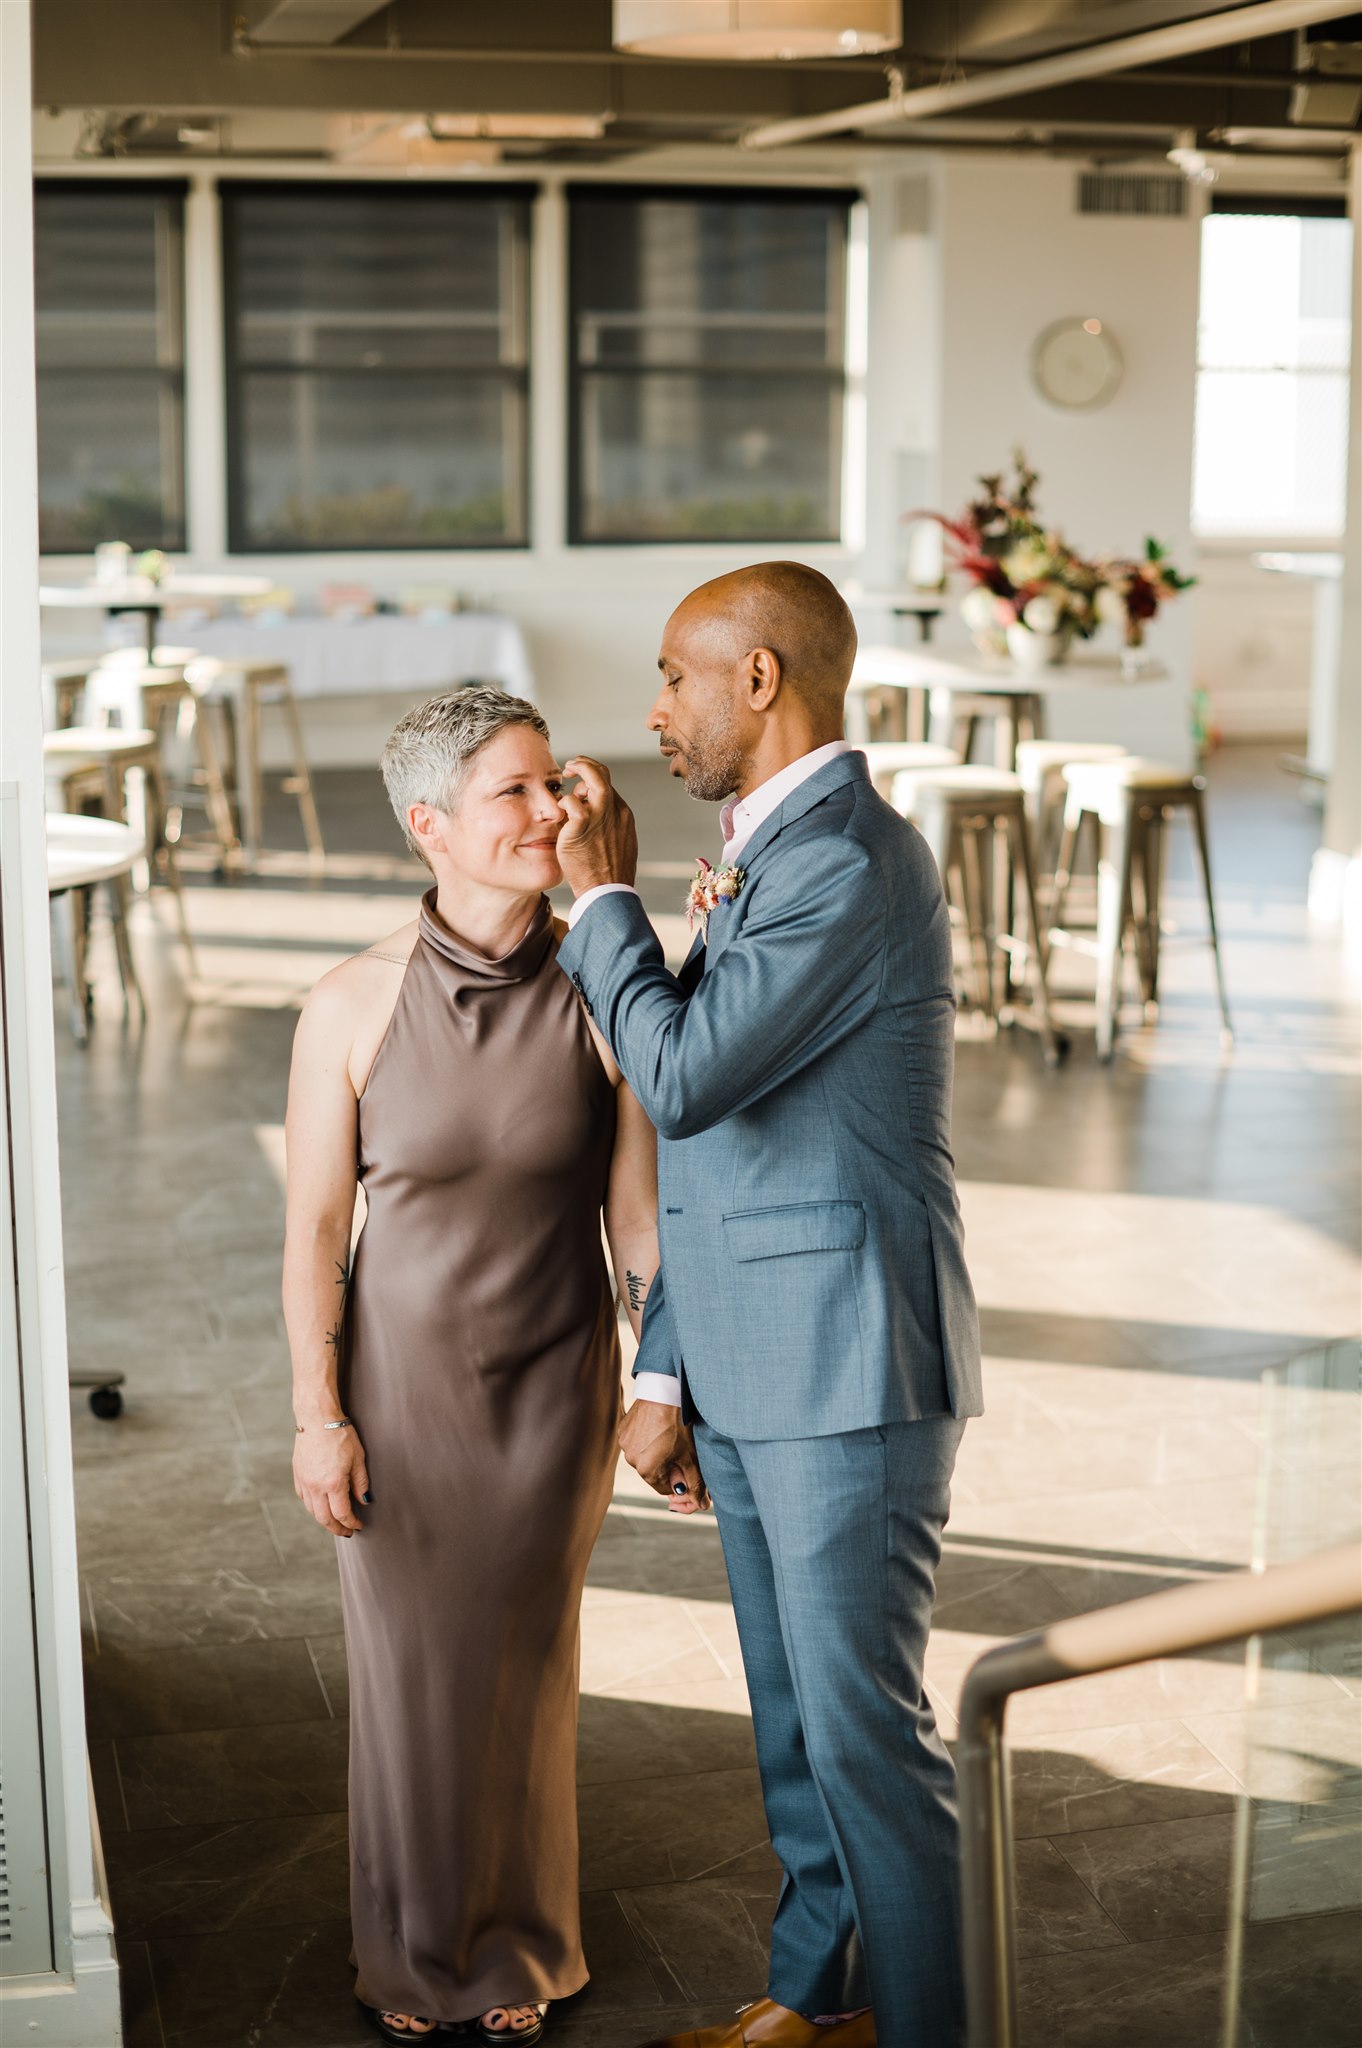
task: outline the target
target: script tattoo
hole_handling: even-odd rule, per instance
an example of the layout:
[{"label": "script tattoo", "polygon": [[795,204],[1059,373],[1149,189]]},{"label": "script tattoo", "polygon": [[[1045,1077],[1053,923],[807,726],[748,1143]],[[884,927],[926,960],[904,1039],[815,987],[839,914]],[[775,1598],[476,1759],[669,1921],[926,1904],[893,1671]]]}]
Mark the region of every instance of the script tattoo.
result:
[{"label": "script tattoo", "polygon": [[640,1313],[647,1290],[647,1283],[631,1269],[627,1269],[625,1277],[629,1308],[632,1313]]},{"label": "script tattoo", "polygon": [[324,1341],[327,1348],[338,1361],[341,1353],[345,1304],[350,1277],[350,1264],[348,1258],[344,1261],[334,1261],[337,1274],[336,1284],[341,1291],[342,1301],[341,1312],[331,1330],[327,1332]]}]

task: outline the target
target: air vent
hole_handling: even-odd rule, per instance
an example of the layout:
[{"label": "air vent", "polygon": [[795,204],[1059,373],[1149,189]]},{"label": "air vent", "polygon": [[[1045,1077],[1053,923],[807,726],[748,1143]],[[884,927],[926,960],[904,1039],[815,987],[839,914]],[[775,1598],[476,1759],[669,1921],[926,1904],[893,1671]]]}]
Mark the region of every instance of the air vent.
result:
[{"label": "air vent", "polygon": [[1081,172],[1078,181],[1077,210],[1082,214],[1170,218],[1186,216],[1188,209],[1188,187],[1185,179],[1157,174],[1102,172]]}]

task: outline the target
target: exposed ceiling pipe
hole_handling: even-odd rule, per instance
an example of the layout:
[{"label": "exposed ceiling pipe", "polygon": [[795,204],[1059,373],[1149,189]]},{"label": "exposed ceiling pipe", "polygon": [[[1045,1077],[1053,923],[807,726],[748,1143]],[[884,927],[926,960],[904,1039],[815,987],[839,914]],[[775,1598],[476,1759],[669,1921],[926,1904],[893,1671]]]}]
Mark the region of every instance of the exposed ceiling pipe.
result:
[{"label": "exposed ceiling pipe", "polygon": [[1058,54],[823,114],[763,124],[746,132],[741,139],[747,148],[768,149],[936,116],[1146,64],[1155,64],[1248,40],[1297,29],[1339,16],[1341,0],[1261,0],[1261,4],[1233,7],[1221,13]]}]

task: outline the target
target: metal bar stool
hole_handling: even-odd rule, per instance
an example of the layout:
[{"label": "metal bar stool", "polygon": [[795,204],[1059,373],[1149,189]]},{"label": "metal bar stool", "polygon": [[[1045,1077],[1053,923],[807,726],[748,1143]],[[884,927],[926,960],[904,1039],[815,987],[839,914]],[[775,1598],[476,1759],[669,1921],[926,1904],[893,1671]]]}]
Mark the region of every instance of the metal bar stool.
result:
[{"label": "metal bar stool", "polygon": [[102,652],[80,659],[45,662],[41,665],[41,682],[44,726],[46,730],[60,729],[75,724],[80,713],[87,679],[104,657]]},{"label": "metal bar stool", "polygon": [[873,786],[886,801],[892,801],[893,787],[896,777],[906,772],[960,766],[959,757],[948,747],[923,741],[879,742],[871,741],[856,748],[866,757]]},{"label": "metal bar stool", "polygon": [[[150,665],[125,653],[106,662],[91,673],[87,683],[87,715],[94,721],[150,728],[156,735],[162,754],[163,836],[168,843],[181,840],[185,800],[202,801],[224,865],[230,865],[240,849],[227,788],[220,737],[224,715],[217,706],[202,710],[199,695],[187,677],[187,667],[197,659],[193,650],[157,647],[155,659]],[[185,757],[198,765],[185,768]]]},{"label": "metal bar stool", "polygon": [[[920,823],[949,891],[953,879],[968,938],[980,1007],[996,1022],[1012,1021],[1021,1014],[996,1000],[996,957],[1001,951],[1013,966],[1019,963],[1031,987],[1035,1023],[1047,1065],[1058,1065],[1068,1043],[1054,1032],[1050,1019],[1043,933],[1036,902],[1033,862],[1021,780],[1014,774],[981,766],[960,765],[907,771],[895,779],[893,800],[896,808]],[[998,930],[998,903],[989,851],[1001,846],[1026,915],[1025,933]]]},{"label": "metal bar stool", "polygon": [[49,814],[46,820],[48,891],[53,923],[54,955],[68,987],[72,1036],[80,1046],[88,1043],[90,999],[86,970],[86,930],[76,911],[76,895],[102,886],[107,888],[126,1019],[134,999],[143,1018],[147,1013],[128,937],[127,916],[130,871],[143,850],[141,835],[122,822],[78,815]]},{"label": "metal bar stool", "polygon": [[1071,765],[1105,763],[1128,757],[1128,748],[1118,743],[1086,742],[1032,738],[1018,742],[1016,771],[1023,784],[1032,832],[1039,894],[1044,898],[1053,883],[1067,789],[1062,770]]},{"label": "metal bar stool", "polygon": [[202,701],[231,708],[237,740],[232,779],[241,826],[240,837],[248,860],[254,865],[262,850],[263,834],[262,710],[267,703],[279,706],[287,726],[294,767],[293,775],[284,781],[284,790],[296,797],[310,858],[314,866],[324,862],[325,852],[305,748],[302,726],[287,665],[233,657],[200,657],[188,665],[187,677]]},{"label": "metal bar stool", "polygon": [[1043,735],[1043,710],[1041,694],[1034,691],[973,689],[966,693],[934,685],[930,695],[930,739],[948,744],[963,763],[970,763],[980,726],[988,722],[994,729],[994,764],[1001,770],[1015,772],[1019,745]]},{"label": "metal bar stool", "polygon": [[[50,779],[61,784],[61,811],[74,814],[93,795],[107,820],[126,824],[128,809],[126,778],[130,772],[139,774],[142,782],[143,818],[137,858],[147,857],[153,872],[159,871],[173,894],[179,933],[190,977],[197,979],[197,960],[187,918],[182,884],[174,843],[166,828],[166,797],[161,747],[154,730],[107,727],[70,727],[44,735],[44,767]],[[122,969],[127,939],[115,931]]]},{"label": "metal bar stool", "polygon": [[[1073,765],[1063,771],[1067,789],[1063,834],[1056,872],[1049,944],[1083,945],[1082,939],[1064,929],[1063,920],[1076,839],[1084,816],[1092,813],[1099,822],[1098,917],[1095,945],[1097,964],[1097,1051],[1103,1062],[1112,1058],[1119,1006],[1126,936],[1133,931],[1146,1018],[1157,1016],[1163,826],[1177,810],[1189,810],[1204,888],[1224,1044],[1232,1045],[1233,1036],[1218,941],[1203,798],[1206,778],[1139,756],[1102,765]],[[1142,901],[1138,916],[1134,902],[1137,881]]]}]

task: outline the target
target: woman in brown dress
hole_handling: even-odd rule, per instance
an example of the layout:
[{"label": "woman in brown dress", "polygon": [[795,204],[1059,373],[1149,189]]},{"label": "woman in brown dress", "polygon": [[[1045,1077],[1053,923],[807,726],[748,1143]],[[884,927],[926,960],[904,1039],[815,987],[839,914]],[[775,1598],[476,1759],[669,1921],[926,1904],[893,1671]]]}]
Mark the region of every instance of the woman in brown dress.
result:
[{"label": "woman in brown dress", "polygon": [[[351,1898],[357,1993],[386,2039],[411,2042],[444,2023],[474,2021],[488,2042],[536,2039],[547,2002],[578,1991],[588,1978],[580,1941],[575,1786],[579,1606],[588,1559],[610,1499],[621,1394],[616,1304],[600,1241],[603,1213],[620,1295],[635,1327],[657,1265],[655,1137],[555,959],[560,933],[543,892],[557,883],[562,779],[533,706],[477,687],[429,701],[401,721],[384,751],[384,780],[410,843],[435,875],[414,922],[326,975],[310,995],[297,1030],[289,1099],[285,1308],[294,1367],[296,1492],[339,1548],[351,1698],[350,1798]],[[357,1186],[365,1193],[365,1221],[350,1261]]]}]

